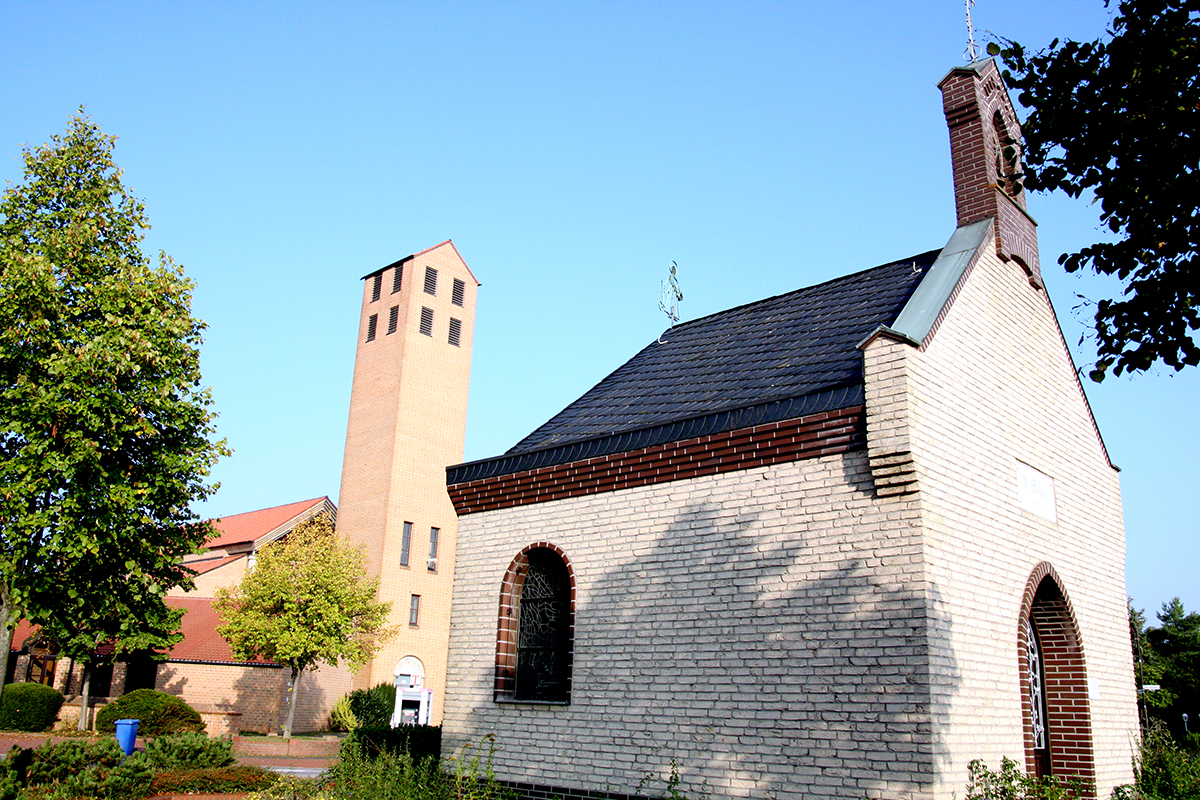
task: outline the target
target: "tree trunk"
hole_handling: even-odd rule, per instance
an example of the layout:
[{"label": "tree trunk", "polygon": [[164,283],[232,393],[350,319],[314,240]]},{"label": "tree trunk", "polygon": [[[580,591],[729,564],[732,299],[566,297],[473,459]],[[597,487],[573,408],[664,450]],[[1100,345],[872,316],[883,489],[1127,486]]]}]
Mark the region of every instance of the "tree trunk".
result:
[{"label": "tree trunk", "polygon": [[80,705],[80,714],[77,730],[84,731],[88,730],[87,719],[90,688],[91,670],[90,665],[85,662],[82,665]]},{"label": "tree trunk", "polygon": [[0,653],[0,685],[7,676],[8,663],[11,652],[11,644],[17,622],[17,610],[12,602],[6,585],[0,585],[0,629],[3,633],[0,637],[6,645]]},{"label": "tree trunk", "polygon": [[291,738],[294,719],[298,690],[298,679],[300,671],[292,667],[291,676],[291,682],[289,686],[289,707],[286,720],[284,732],[284,738]]}]

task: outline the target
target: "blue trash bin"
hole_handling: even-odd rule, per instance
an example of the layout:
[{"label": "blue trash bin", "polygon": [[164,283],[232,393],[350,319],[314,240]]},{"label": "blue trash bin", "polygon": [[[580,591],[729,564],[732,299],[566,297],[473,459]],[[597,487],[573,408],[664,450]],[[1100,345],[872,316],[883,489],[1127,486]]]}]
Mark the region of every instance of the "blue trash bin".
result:
[{"label": "blue trash bin", "polygon": [[126,756],[131,755],[134,749],[137,732],[140,720],[136,719],[122,719],[115,722],[115,733],[117,741],[123,750]]}]

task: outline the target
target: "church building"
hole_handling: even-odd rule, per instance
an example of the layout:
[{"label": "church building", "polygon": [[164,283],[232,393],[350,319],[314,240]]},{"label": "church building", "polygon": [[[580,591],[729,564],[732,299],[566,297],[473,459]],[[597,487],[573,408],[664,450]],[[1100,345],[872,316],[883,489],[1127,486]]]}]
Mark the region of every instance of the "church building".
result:
[{"label": "church building", "polygon": [[[1109,459],[1041,279],[1034,223],[1019,181],[1021,133],[997,65],[989,59],[953,69],[940,84],[949,128],[957,220],[944,247],[675,326],[502,456],[449,467],[442,492],[421,489],[430,513],[396,501],[407,467],[389,449],[405,432],[352,430],[383,493],[363,529],[382,526],[385,587],[403,557],[401,526],[457,525],[452,610],[434,624],[450,643],[444,686],[444,751],[495,735],[495,775],[529,797],[597,798],[663,794],[668,784],[688,797],[807,798],[950,798],[963,795],[970,760],[1014,758],[1031,773],[1084,779],[1096,798],[1129,781],[1137,726],[1124,578],[1124,533],[1117,471]],[[427,573],[420,540],[387,598],[404,605]],[[443,401],[443,384],[406,387],[414,416]],[[436,334],[426,347],[446,349],[446,311],[430,303]],[[339,528],[358,503],[344,478]],[[458,429],[446,433],[447,452],[462,445]],[[388,387],[360,387],[356,371],[355,400]],[[377,301],[381,341],[389,303]],[[400,305],[408,320],[425,300]],[[365,328],[358,359],[372,344]]]}]

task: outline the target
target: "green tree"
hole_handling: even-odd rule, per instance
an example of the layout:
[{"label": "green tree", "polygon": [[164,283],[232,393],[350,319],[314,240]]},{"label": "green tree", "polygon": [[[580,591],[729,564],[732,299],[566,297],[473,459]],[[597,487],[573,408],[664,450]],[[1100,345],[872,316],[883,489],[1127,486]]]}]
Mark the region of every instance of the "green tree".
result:
[{"label": "green tree", "polygon": [[1090,377],[1099,382],[1108,372],[1143,371],[1161,361],[1177,370],[1200,363],[1200,345],[1195,334],[1200,327],[1200,213],[1200,146],[1197,135],[1200,110],[1200,13],[1196,0],[1121,0],[1106,39],[1086,42],[1053,40],[1048,48],[1034,53],[1011,41],[989,44],[989,53],[1004,58],[1005,78],[1029,113],[1022,127],[1026,147],[1024,184],[1035,191],[1061,189],[1074,198],[1091,190],[1100,205],[1100,222],[1117,237],[1059,257],[1059,263],[1071,272],[1087,267],[1098,273],[1117,276],[1125,285],[1121,296],[1096,302],[1094,332],[1098,355]]},{"label": "green tree", "polygon": [[290,699],[284,735],[291,736],[297,697],[297,680],[303,671],[316,668],[321,661],[330,665],[344,660],[354,673],[371,659],[378,646],[395,635],[396,629],[385,624],[392,604],[375,601],[379,579],[367,579],[361,552],[337,537],[330,516],[324,514],[290,531],[284,539],[265,545],[258,554],[256,563],[237,587],[218,589],[214,606],[225,623],[217,629],[239,658],[247,660],[257,657],[287,665],[291,671]]},{"label": "green tree", "polygon": [[[190,312],[191,283],[165,254],[152,266],[139,248],[148,226],[143,205],[128,193],[112,157],[115,137],[105,135],[82,114],[72,119],[65,134],[38,148],[24,148],[24,181],[6,189],[0,202],[0,627],[9,634],[21,616],[47,626],[74,648],[77,633],[95,642],[116,636],[119,646],[132,646],[169,616],[162,599],[169,587],[191,583],[181,559],[199,548],[210,531],[188,507],[216,489],[204,480],[225,447],[213,437],[210,394],[200,386],[198,351],[203,326]],[[9,647],[0,647],[0,670],[6,667]]]},{"label": "green tree", "polygon": [[1192,729],[1200,727],[1200,612],[1187,613],[1179,599],[1164,604],[1157,616],[1160,626],[1147,628],[1146,637],[1161,667],[1160,683],[1166,696],[1163,706],[1154,713],[1165,720],[1172,731],[1182,732],[1183,728],[1181,714],[1188,713]]}]

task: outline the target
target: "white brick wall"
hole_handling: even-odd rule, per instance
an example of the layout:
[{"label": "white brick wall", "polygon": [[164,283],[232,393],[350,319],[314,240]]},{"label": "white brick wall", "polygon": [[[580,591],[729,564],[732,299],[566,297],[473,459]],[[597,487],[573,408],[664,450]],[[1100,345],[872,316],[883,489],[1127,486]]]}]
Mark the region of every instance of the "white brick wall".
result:
[{"label": "white brick wall", "polygon": [[[665,781],[672,759],[677,759],[686,795],[762,797],[902,797],[919,795],[931,748],[923,707],[924,602],[919,581],[921,557],[913,504],[897,500],[882,509],[873,502],[866,454],[859,453],[467,516],[461,520],[445,724],[447,749],[495,732],[499,749],[496,774],[505,779],[631,793],[647,773]],[[571,560],[578,585],[572,703],[569,707],[492,702],[496,617],[502,573],[521,548],[542,538],[561,546]]]}]

